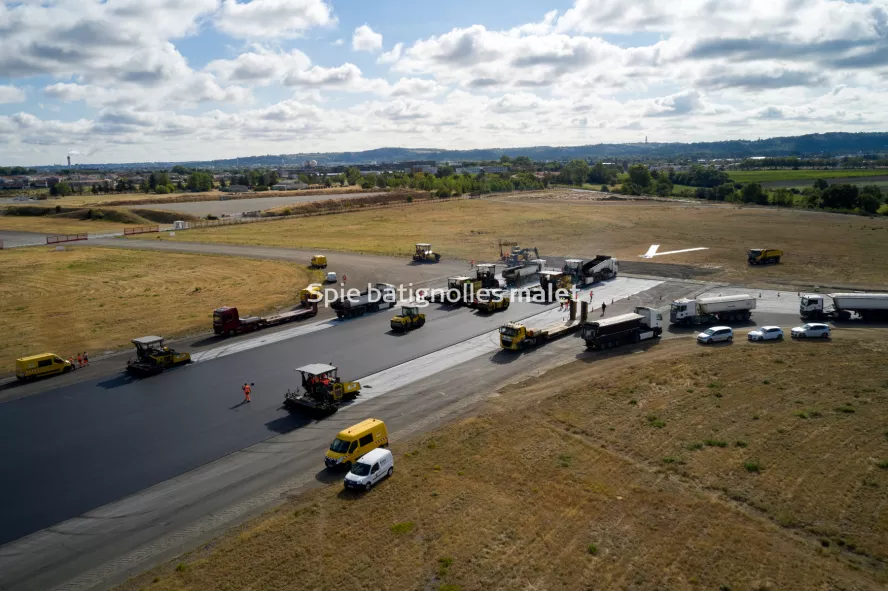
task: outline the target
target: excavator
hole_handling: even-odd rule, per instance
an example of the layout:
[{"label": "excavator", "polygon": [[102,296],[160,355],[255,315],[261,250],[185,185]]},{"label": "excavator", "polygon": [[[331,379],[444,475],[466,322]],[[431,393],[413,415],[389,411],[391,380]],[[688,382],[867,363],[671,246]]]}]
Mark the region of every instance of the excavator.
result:
[{"label": "excavator", "polygon": [[441,255],[438,253],[433,252],[431,244],[425,243],[417,243],[415,246],[415,253],[413,256],[413,260],[417,262],[434,262],[436,263],[440,261]]},{"label": "excavator", "polygon": [[521,265],[533,260],[539,259],[538,249],[536,247],[530,248],[525,248],[515,245],[513,245],[509,254],[501,253],[501,258],[507,266],[514,266]]},{"label": "excavator", "polygon": [[314,363],[295,369],[301,376],[301,388],[297,386],[295,391],[288,390],[285,396],[284,405],[289,408],[298,408],[324,414],[331,414],[337,411],[341,404],[360,396],[361,386],[359,382],[342,382],[338,376],[338,368],[330,364]]},{"label": "excavator", "polygon": [[396,332],[406,332],[414,328],[421,328],[425,323],[425,314],[419,312],[419,305],[413,302],[409,302],[402,305],[401,313],[391,319],[390,325],[392,330]]}]

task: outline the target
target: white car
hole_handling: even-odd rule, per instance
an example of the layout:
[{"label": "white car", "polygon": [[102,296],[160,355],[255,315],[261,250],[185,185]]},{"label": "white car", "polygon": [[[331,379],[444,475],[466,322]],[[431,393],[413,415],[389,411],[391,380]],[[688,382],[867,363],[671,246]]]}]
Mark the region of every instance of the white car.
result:
[{"label": "white car", "polygon": [[393,475],[393,455],[388,449],[377,448],[360,457],[353,465],[344,480],[344,488],[350,488],[361,489],[368,492],[374,485],[384,478]]},{"label": "white car", "polygon": [[696,338],[698,343],[703,344],[709,344],[717,342],[732,342],[733,338],[733,331],[730,327],[722,326],[715,326],[717,327],[712,327],[698,334]]},{"label": "white car", "polygon": [[791,336],[794,338],[830,338],[831,334],[831,330],[829,325],[820,323],[807,323],[802,326],[791,328]]},{"label": "white car", "polygon": [[780,327],[775,326],[764,326],[748,332],[748,341],[781,340],[785,337],[783,331]]},{"label": "white car", "polygon": [[336,283],[337,281],[337,276],[336,272],[329,272],[327,273],[326,274],[326,280],[325,278],[326,283]]}]

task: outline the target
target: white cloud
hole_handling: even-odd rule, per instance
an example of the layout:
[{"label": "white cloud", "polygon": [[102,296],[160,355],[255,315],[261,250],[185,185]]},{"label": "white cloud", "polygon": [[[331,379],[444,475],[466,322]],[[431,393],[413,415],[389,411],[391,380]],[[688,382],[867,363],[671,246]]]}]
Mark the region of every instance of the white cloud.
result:
[{"label": "white cloud", "polygon": [[344,45],[344,39],[340,38],[338,39],[337,39],[331,44],[334,46],[340,46]]},{"label": "white cloud", "polygon": [[236,38],[288,38],[300,36],[312,28],[333,26],[338,22],[328,3],[323,0],[253,0],[246,2],[235,0],[224,0],[215,21],[216,26],[222,31]]},{"label": "white cloud", "polygon": [[358,51],[376,52],[381,50],[383,45],[383,39],[382,35],[375,32],[366,24],[356,28],[353,34],[352,41],[352,46],[353,50]]},{"label": "white cloud", "polygon": [[401,57],[403,51],[404,43],[399,42],[388,52],[383,53],[377,58],[377,62],[383,64],[389,64],[397,62]]},{"label": "white cloud", "polygon": [[446,88],[433,80],[416,78],[402,78],[391,87],[391,96],[405,96],[415,98],[422,97],[424,98],[437,96],[446,92]]},{"label": "white cloud", "polygon": [[241,54],[233,60],[213,60],[204,68],[226,82],[265,85],[281,81],[292,71],[301,71],[310,67],[311,61],[303,52],[294,49],[287,53],[273,51],[257,45],[252,51]]},{"label": "white cloud", "polygon": [[25,101],[27,97],[26,93],[23,89],[10,85],[0,85],[0,104],[20,103]]}]

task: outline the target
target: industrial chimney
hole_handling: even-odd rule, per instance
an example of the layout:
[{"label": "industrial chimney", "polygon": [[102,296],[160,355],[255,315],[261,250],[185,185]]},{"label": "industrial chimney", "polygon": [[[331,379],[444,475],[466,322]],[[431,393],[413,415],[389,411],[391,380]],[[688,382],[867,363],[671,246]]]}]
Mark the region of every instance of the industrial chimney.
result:
[{"label": "industrial chimney", "polygon": [[67,157],[67,162],[69,168],[71,165],[71,158],[69,154]]}]

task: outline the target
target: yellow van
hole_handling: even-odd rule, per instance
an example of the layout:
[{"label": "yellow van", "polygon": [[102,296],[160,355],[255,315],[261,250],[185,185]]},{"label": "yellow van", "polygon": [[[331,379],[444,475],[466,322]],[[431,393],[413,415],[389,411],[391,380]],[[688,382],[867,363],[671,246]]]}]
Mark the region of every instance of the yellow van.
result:
[{"label": "yellow van", "polygon": [[386,426],[383,421],[370,418],[340,432],[334,440],[326,454],[325,461],[326,468],[332,468],[340,465],[349,466],[362,456],[372,450],[381,447],[388,447],[388,438]]},{"label": "yellow van", "polygon": [[38,377],[66,373],[74,369],[74,365],[70,362],[61,358],[53,353],[46,353],[17,359],[15,369],[16,377],[21,380],[25,380]]},{"label": "yellow van", "polygon": [[323,269],[327,267],[327,259],[325,255],[314,255],[311,259],[311,267],[314,268]]}]

